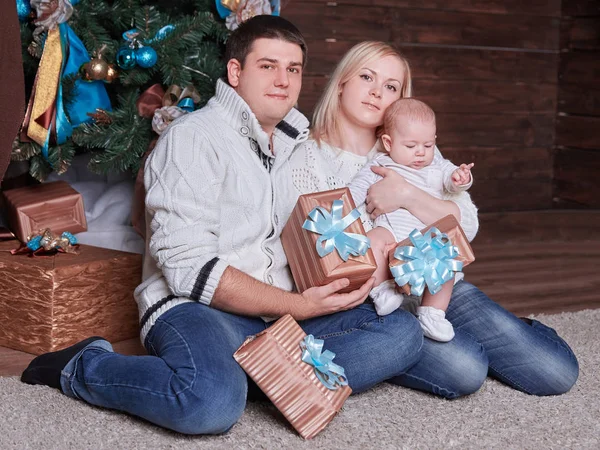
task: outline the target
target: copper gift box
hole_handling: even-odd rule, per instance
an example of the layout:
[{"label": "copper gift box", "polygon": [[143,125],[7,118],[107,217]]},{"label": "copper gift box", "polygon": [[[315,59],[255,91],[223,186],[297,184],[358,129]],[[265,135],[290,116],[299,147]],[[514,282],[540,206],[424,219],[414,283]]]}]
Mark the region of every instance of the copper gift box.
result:
[{"label": "copper gift box", "polygon": [[99,335],[113,341],[125,340],[139,335],[138,312],[133,293],[141,279],[142,255],[84,245],[79,245],[79,254],[58,253],[52,256],[40,256],[30,257],[25,254],[13,255],[9,251],[19,246],[18,240],[0,242],[0,345],[34,354],[39,354],[59,349],[94,335]]},{"label": "copper gift box", "polygon": [[[463,268],[475,260],[475,255],[463,230],[454,215],[448,215],[420,231],[423,235],[432,228],[437,228],[448,236],[454,246],[458,247],[459,255],[455,260],[463,262]],[[390,267],[401,265],[406,262],[399,260],[394,257],[394,250],[390,250],[389,255],[389,263]],[[398,243],[396,247],[409,246],[413,245],[409,238]],[[410,295],[410,285],[407,284],[401,287],[405,294]]]},{"label": "copper gift box", "polygon": [[56,181],[4,191],[10,228],[20,241],[26,242],[29,235],[45,228],[50,228],[55,235],[67,230],[73,234],[87,230],[87,225],[82,196],[67,183],[63,181]]},{"label": "copper gift box", "polygon": [[[350,257],[345,263],[336,250],[321,258],[317,253],[316,246],[319,235],[301,228],[310,213],[316,206],[321,206],[331,211],[333,200],[343,199],[343,217],[356,208],[348,187],[311,194],[301,195],[281,235],[282,244],[287,257],[298,292],[302,292],[308,288],[325,285],[338,279],[347,277],[350,282],[349,286],[338,292],[350,292],[361,287],[372,275],[376,268],[376,261],[370,248],[364,256]],[[365,235],[364,226],[359,218],[346,228],[346,232]]]},{"label": "copper gift box", "polygon": [[299,343],[307,336],[291,315],[285,315],[266,330],[247,339],[235,353],[234,358],[304,439],[311,439],[324,429],[338,412],[352,391],[348,385],[335,390],[327,389],[315,375],[313,366],[302,361],[302,350]]}]

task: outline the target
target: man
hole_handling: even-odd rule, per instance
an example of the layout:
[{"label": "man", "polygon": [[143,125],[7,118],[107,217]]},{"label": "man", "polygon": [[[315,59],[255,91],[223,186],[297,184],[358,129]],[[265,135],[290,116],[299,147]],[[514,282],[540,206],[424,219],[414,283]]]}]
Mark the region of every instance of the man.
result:
[{"label": "man", "polygon": [[308,120],[293,107],[299,96],[307,49],[303,37],[291,23],[276,16],[258,16],[244,23],[230,37],[227,44],[227,83],[219,80],[215,94],[206,107],[177,121],[163,135],[145,165],[146,202],[148,231],[143,281],[135,292],[140,311],[141,337],[150,356],[133,357],[115,354],[107,341],[94,337],[64,350],[37,357],[23,374],[22,381],[58,387],[66,394],[98,406],[121,410],[144,418],[163,427],[189,434],[225,433],[240,418],[246,403],[247,377],[231,356],[246,338],[263,330],[270,324],[260,317],[278,317],[290,312],[307,332],[325,340],[325,347],[337,354],[335,362],[344,367],[353,391],[360,392],[405,370],[418,360],[422,337],[415,318],[401,312],[379,319],[371,305],[361,305],[372,286],[372,280],[348,295],[336,292],[349,283],[346,279],[300,293],[290,293],[293,285],[279,237],[286,216],[291,209],[289,193],[278,187],[287,185],[286,157],[307,135]]}]

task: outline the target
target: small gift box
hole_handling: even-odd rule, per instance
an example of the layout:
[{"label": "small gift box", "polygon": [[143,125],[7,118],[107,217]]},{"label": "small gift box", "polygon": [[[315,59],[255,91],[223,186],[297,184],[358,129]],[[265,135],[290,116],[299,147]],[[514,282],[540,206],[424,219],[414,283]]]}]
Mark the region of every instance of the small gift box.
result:
[{"label": "small gift box", "polygon": [[376,268],[376,262],[357,210],[348,188],[301,195],[281,235],[282,244],[288,260],[295,283],[299,292],[315,286],[322,286],[341,278],[349,278],[350,285],[338,292],[350,292],[361,287],[371,276]]},{"label": "small gift box", "polygon": [[142,255],[85,245],[78,245],[78,254],[49,252],[47,256],[30,257],[31,253],[10,254],[19,244],[17,240],[0,242],[0,345],[30,353],[37,354],[58,350],[93,335],[98,335],[115,342],[139,336],[139,313],[133,294],[141,279],[142,265]]},{"label": "small gift box", "polygon": [[475,260],[475,256],[467,238],[459,223],[453,215],[449,215],[420,231],[414,230],[408,238],[398,243],[394,251],[389,252],[389,266],[394,278],[405,294],[420,296],[427,285],[432,294],[436,293],[444,283],[454,278],[455,273]]},{"label": "small gift box", "polygon": [[27,242],[27,237],[41,229],[50,228],[56,235],[68,230],[72,234],[88,230],[82,196],[67,183],[63,181],[46,183],[8,190],[3,192],[5,198],[9,224],[14,234],[23,242]]},{"label": "small gift box", "polygon": [[312,335],[306,335],[302,329],[289,314],[281,318],[266,330],[247,339],[234,354],[235,359],[303,438],[310,439],[322,431],[338,412],[352,391],[345,378],[343,368],[332,362],[335,354],[326,350],[322,352],[323,341],[314,339]]}]

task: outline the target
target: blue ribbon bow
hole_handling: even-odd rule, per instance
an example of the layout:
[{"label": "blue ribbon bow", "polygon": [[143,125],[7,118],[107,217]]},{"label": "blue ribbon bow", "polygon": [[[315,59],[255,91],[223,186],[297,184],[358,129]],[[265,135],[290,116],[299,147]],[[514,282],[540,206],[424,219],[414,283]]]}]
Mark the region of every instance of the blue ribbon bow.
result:
[{"label": "blue ribbon bow", "polygon": [[399,287],[409,283],[411,287],[411,295],[422,296],[426,284],[432,294],[438,293],[444,283],[453,279],[454,273],[462,271],[463,263],[454,259],[460,254],[457,247],[453,245],[449,237],[433,226],[424,236],[416,229],[408,236],[414,246],[407,246],[397,247],[394,253],[394,258],[408,262],[399,266],[389,267]]},{"label": "blue ribbon bow", "polygon": [[314,367],[314,371],[318,379],[330,390],[336,390],[343,386],[348,385],[348,381],[345,375],[344,368],[332,362],[336,354],[328,350],[322,352],[324,341],[319,339],[315,339],[313,335],[308,335],[299,343],[302,350],[302,361]]},{"label": "blue ribbon bow", "polygon": [[359,211],[355,209],[342,219],[343,201],[339,200],[333,201],[331,213],[322,207],[316,207],[308,214],[308,218],[304,223],[302,228],[321,235],[317,240],[316,247],[319,256],[323,257],[332,252],[334,248],[338,251],[339,256],[346,262],[349,256],[361,256],[365,255],[370,246],[370,239],[364,235],[345,232],[343,230],[360,217]]}]

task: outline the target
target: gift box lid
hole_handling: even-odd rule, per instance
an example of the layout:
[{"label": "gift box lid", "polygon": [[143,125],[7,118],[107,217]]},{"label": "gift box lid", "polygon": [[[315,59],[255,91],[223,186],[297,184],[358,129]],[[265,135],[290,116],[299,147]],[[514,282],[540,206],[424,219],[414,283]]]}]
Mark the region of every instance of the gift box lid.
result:
[{"label": "gift box lid", "polygon": [[7,208],[9,222],[11,229],[20,240],[25,242],[30,234],[44,228],[50,228],[53,233],[58,234],[66,230],[74,234],[87,230],[87,224],[82,196],[65,181],[57,181],[55,182],[38,184],[9,190],[3,192]]}]

